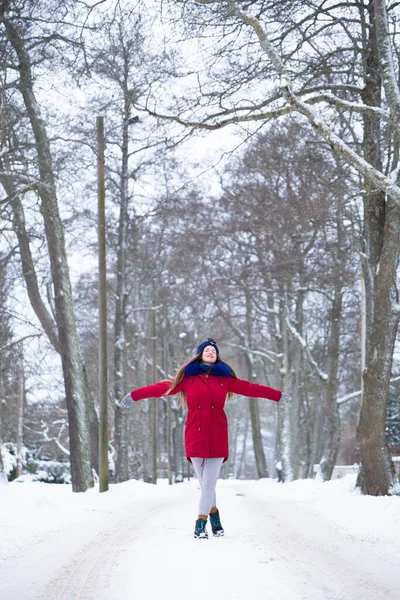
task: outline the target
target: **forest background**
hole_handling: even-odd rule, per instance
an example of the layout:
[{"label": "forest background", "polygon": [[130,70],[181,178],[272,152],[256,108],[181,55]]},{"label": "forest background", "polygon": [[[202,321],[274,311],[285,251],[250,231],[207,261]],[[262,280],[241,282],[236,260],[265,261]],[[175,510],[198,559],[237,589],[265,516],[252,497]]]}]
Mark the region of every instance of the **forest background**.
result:
[{"label": "forest background", "polygon": [[171,376],[209,334],[218,341],[222,357],[243,377],[287,391],[294,399],[290,408],[255,399],[235,398],[227,404],[231,454],[222,476],[244,478],[278,476],[284,481],[313,476],[316,463],[324,479],[330,479],[335,464],[361,464],[358,483],[365,494],[391,494],[400,492],[391,456],[400,454],[400,356],[396,347],[400,306],[397,290],[400,238],[399,133],[400,114],[398,17],[398,3],[364,0],[352,2],[179,1],[123,2],[113,1],[1,0],[0,5],[1,66],[0,236],[0,471],[5,481],[28,471],[47,481],[65,482],[69,465],[74,492],[90,488],[98,466],[98,377],[97,164],[96,116],[104,115],[106,151],[109,453],[111,479],[117,482],[136,477],[155,482],[157,475],[179,483],[190,471],[183,454],[184,413],[173,398],[142,402],[127,412],[117,403],[129,390]]}]

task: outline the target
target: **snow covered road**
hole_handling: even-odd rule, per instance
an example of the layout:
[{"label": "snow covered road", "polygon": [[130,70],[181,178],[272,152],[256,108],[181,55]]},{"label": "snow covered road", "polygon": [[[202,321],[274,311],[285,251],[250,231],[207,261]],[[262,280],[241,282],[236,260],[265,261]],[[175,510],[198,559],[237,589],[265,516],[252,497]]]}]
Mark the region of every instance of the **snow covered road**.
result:
[{"label": "snow covered road", "polygon": [[194,541],[192,534],[199,493],[196,480],[169,487],[164,481],[155,486],[132,481],[113,487],[105,495],[93,490],[84,494],[74,494],[65,486],[51,486],[43,484],[11,484],[0,488],[0,600],[109,600],[161,598],[165,600],[185,599],[278,600],[400,600],[400,498],[378,498],[362,497],[352,491],[354,480],[350,475],[344,480],[323,484],[307,480],[283,485],[271,480],[255,481],[219,481],[218,500],[226,537]]}]

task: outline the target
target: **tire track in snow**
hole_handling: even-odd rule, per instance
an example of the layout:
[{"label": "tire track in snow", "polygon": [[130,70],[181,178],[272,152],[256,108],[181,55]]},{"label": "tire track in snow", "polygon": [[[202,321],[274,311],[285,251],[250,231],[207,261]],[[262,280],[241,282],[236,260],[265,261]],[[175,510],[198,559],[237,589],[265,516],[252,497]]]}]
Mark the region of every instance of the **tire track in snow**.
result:
[{"label": "tire track in snow", "polygon": [[[148,514],[142,515],[134,514],[134,498],[131,505],[123,508],[122,513],[116,518],[111,518],[112,524],[108,521],[105,529],[101,531],[80,549],[76,558],[61,567],[57,574],[46,587],[40,600],[91,600],[99,598],[99,593],[103,590],[118,553],[123,552],[147,525],[149,515],[159,507],[160,500],[156,498],[147,503]],[[176,499],[172,498],[167,502],[167,505],[174,503]]]},{"label": "tire track in snow", "polygon": [[132,525],[127,529],[125,522],[121,522],[117,531],[103,532],[94,538],[81,552],[79,558],[67,567],[66,572],[58,579],[55,590],[53,582],[51,586],[52,590],[47,596],[53,600],[90,600],[97,597],[96,588],[100,585],[105,573],[110,567],[113,560],[113,555],[109,553],[117,548],[123,549],[131,540],[135,533],[135,527]]}]

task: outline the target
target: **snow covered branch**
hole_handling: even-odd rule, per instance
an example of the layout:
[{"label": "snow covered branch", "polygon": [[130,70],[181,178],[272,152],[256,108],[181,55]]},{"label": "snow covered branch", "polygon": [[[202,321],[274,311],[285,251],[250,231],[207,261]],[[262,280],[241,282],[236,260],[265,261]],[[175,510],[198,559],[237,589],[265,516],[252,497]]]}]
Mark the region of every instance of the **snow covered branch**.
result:
[{"label": "snow covered branch", "polygon": [[[359,390],[357,391],[337,399],[337,404],[339,405],[344,403],[354,398],[361,396],[362,392],[363,391]],[[390,383],[394,383],[398,381],[400,381],[400,376],[396,376],[396,377],[390,379]]]},{"label": "snow covered branch", "polygon": [[345,108],[352,112],[363,113],[373,113],[381,116],[387,119],[389,115],[387,111],[379,107],[371,106],[361,103],[347,101],[340,98],[331,93],[327,92],[321,92],[315,96],[307,98],[306,103],[309,104],[315,104],[319,102],[326,102],[330,104],[338,107]]},{"label": "snow covered branch", "polygon": [[281,358],[282,355],[280,354],[275,353],[271,351],[265,350],[264,351],[254,350],[236,343],[226,343],[227,346],[233,347],[237,348],[246,352],[250,355],[256,355],[261,356],[266,359],[273,364],[275,364],[275,358]]},{"label": "snow covered branch", "polygon": [[0,178],[10,178],[14,181],[17,181],[21,183],[29,186],[29,189],[40,187],[48,187],[39,180],[30,178],[30,177],[22,174],[15,171],[9,170],[2,170],[0,173]]},{"label": "snow covered branch", "polygon": [[2,347],[0,347],[0,354],[20,343],[26,339],[34,337],[41,337],[43,333],[35,333],[37,334],[33,334],[27,335]]},{"label": "snow covered branch", "polygon": [[354,398],[361,396],[362,393],[360,389],[359,391],[357,391],[337,399],[337,404],[339,405],[344,403]]},{"label": "snow covered branch", "polygon": [[171,115],[167,115],[159,113],[146,107],[140,107],[136,105],[137,109],[146,111],[151,116],[165,120],[173,121],[186,127],[190,127],[195,129],[218,130],[228,125],[254,121],[262,121],[279,117],[292,111],[290,106],[285,106],[274,110],[253,114],[255,113],[241,116],[236,114],[230,118],[219,121],[216,123],[209,123],[208,121],[215,119],[218,115],[210,115],[203,121],[187,121],[179,117]]},{"label": "snow covered branch", "polygon": [[70,451],[61,443],[60,439],[65,429],[66,425],[66,421],[58,421],[58,423],[61,423],[61,427],[59,433],[57,437],[49,437],[48,432],[49,434],[49,425],[42,420],[43,433],[44,441],[47,442],[54,442],[63,453],[68,456],[70,455]]},{"label": "snow covered branch", "polygon": [[322,381],[327,381],[328,377],[326,373],[322,371],[317,363],[312,356],[307,343],[305,339],[301,335],[293,326],[290,321],[290,319],[287,315],[286,322],[288,327],[292,334],[299,342],[303,349],[304,349],[311,364],[315,369]]}]

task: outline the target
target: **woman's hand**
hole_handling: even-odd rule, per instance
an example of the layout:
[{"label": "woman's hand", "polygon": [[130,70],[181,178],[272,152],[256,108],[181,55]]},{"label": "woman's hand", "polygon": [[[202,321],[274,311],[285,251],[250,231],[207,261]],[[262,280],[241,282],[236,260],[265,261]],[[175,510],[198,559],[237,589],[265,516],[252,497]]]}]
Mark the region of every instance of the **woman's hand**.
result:
[{"label": "woman's hand", "polygon": [[134,401],[133,401],[130,393],[124,397],[120,403],[120,406],[124,408],[130,408],[132,405]]}]

